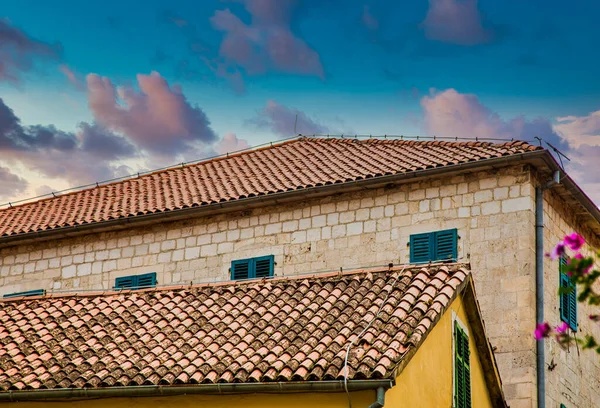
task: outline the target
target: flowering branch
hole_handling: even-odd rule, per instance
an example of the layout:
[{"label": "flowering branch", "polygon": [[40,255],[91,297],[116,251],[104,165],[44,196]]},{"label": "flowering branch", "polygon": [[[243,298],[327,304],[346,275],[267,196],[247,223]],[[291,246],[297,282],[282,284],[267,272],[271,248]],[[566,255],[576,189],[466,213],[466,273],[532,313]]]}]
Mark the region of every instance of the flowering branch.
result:
[{"label": "flowering branch", "polygon": [[[579,287],[579,293],[576,300],[580,303],[586,303],[590,305],[600,305],[600,294],[595,291],[593,286],[600,276],[600,271],[592,269],[594,265],[594,257],[585,257],[580,251],[585,244],[584,240],[578,233],[573,233],[564,237],[549,254],[545,255],[553,260],[561,258],[565,259],[566,263],[561,270],[569,279],[572,285]],[[583,349],[593,349],[600,354],[600,345],[593,336],[587,335],[582,339],[576,338],[574,333],[570,333],[568,324],[565,322],[553,329],[547,321],[537,325],[534,334],[536,340],[540,340],[551,337],[553,335],[561,347],[565,348],[574,343],[580,344]],[[600,324],[600,314],[592,314],[587,317],[591,321]],[[566,294],[574,291],[573,287],[561,287],[558,294]],[[568,256],[567,249],[576,253],[572,256]],[[600,253],[595,255],[600,259]]]}]

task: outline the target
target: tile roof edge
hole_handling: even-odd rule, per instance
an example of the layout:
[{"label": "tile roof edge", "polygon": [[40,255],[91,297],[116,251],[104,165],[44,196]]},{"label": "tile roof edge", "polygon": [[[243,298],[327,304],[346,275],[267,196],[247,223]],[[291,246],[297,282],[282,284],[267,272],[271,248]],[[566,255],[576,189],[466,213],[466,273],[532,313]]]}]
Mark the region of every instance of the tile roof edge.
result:
[{"label": "tile roof edge", "polygon": [[216,394],[221,395],[232,394],[265,393],[279,394],[305,392],[345,392],[347,387],[348,391],[357,391],[374,390],[379,388],[390,389],[394,384],[394,380],[386,379],[371,379],[369,380],[348,380],[346,385],[343,380],[272,382],[244,383],[212,383],[189,385],[152,385],[130,386],[117,386],[93,389],[94,388],[62,388],[14,391],[0,391],[0,402],[40,401],[52,398],[67,401],[72,398],[84,399],[89,398],[128,397],[161,396],[169,396],[191,394]]},{"label": "tile roof edge", "polygon": [[334,272],[313,273],[289,276],[275,276],[271,278],[252,279],[239,281],[230,280],[226,281],[191,284],[186,284],[166,286],[136,289],[110,290],[103,290],[82,292],[52,293],[41,296],[25,296],[6,298],[0,299],[0,304],[24,301],[71,298],[126,295],[187,290],[255,285],[256,284],[278,283],[307,280],[307,279],[318,280],[339,277],[349,277],[363,274],[421,270],[433,267],[447,267],[449,273],[453,274],[459,271],[461,271],[470,277],[470,264],[463,262],[440,262],[436,263],[399,265],[395,266],[385,266],[361,268]]}]

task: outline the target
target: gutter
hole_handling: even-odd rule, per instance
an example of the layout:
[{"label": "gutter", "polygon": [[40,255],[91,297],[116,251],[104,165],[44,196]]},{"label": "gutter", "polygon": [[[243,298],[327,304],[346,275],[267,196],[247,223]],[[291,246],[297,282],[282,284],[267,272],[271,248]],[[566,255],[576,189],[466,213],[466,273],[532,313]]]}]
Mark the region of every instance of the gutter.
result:
[{"label": "gutter", "polygon": [[[544,202],[543,195],[544,191],[551,188],[560,183],[560,172],[556,169],[553,179],[545,184],[536,187],[535,198],[535,243],[536,247],[535,251],[536,285],[536,325],[543,324],[544,320],[544,219],[543,206]],[[544,339],[536,340],[536,369],[537,373],[536,377],[537,385],[537,408],[545,408],[545,358]]]},{"label": "gutter", "polygon": [[385,393],[386,389],[380,386],[377,390],[377,400],[368,407],[369,408],[383,408],[385,403]]},{"label": "gutter", "polygon": [[[391,184],[414,181],[418,179],[442,174],[443,175],[493,166],[502,166],[550,155],[544,149],[535,151],[470,162],[456,164],[404,173],[371,177],[365,179],[279,192],[264,195],[178,209],[141,215],[136,215],[110,220],[24,233],[0,237],[0,247],[40,240],[64,238],[87,233],[126,228],[130,226],[187,218],[193,216],[203,216],[230,211],[239,211],[268,204],[278,204],[303,199],[360,190],[366,188],[379,188]],[[600,220],[600,210],[598,210],[598,220]]]},{"label": "gutter", "polygon": [[[129,386],[98,388],[70,388],[35,390],[13,391],[0,392],[0,402],[56,400],[119,397],[123,398],[161,396],[189,395],[196,394],[214,395],[260,393],[268,393],[279,394],[283,393],[334,392],[345,392],[345,386],[344,381],[304,381],[300,382],[225,383],[189,385],[175,385]],[[348,391],[377,390],[378,402],[381,393],[385,394],[385,390],[393,386],[393,380],[355,380],[347,382]],[[384,405],[372,405],[373,408],[380,408]]]}]

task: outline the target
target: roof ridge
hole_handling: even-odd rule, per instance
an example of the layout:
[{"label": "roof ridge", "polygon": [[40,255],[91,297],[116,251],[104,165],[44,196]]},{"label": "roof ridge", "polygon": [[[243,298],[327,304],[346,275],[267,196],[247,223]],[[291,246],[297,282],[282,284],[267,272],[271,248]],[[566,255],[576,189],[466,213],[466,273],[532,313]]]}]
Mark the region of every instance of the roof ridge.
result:
[{"label": "roof ridge", "polygon": [[104,290],[81,292],[68,292],[52,293],[40,296],[25,296],[0,299],[0,304],[27,301],[69,298],[97,297],[121,295],[130,295],[144,293],[151,293],[212,288],[221,288],[245,286],[263,283],[282,283],[300,281],[310,279],[316,281],[339,277],[349,277],[376,273],[403,272],[427,270],[434,268],[446,267],[448,273],[454,273],[462,269],[467,275],[470,270],[470,264],[465,262],[436,262],[438,263],[416,264],[389,266],[380,266],[360,268],[345,271],[317,272],[290,276],[276,276],[269,278],[261,278],[235,281],[235,280],[191,284],[171,285],[138,289]]}]

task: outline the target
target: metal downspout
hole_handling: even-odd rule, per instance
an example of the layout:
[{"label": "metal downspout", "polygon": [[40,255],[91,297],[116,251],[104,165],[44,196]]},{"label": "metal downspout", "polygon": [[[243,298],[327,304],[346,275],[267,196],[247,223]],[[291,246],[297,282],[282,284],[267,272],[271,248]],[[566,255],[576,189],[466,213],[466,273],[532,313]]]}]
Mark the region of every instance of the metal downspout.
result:
[{"label": "metal downspout", "polygon": [[[535,200],[536,210],[535,218],[536,238],[536,251],[535,249],[536,262],[536,324],[542,324],[544,321],[544,312],[543,308],[544,298],[543,266],[544,256],[543,250],[544,246],[543,238],[544,228],[543,223],[544,219],[543,214],[543,189],[541,185],[536,188]],[[537,372],[537,408],[545,408],[545,360],[544,339],[536,340],[537,362],[536,366]]]},{"label": "metal downspout", "polygon": [[381,387],[377,388],[377,400],[368,407],[369,408],[383,408],[385,403],[385,391],[386,391],[384,387]]},{"label": "metal downspout", "polygon": [[[553,179],[545,184],[536,187],[535,200],[535,208],[536,247],[535,251],[536,263],[536,324],[542,324],[544,321],[544,225],[543,202],[543,192],[552,187],[560,182],[560,174],[557,170],[553,175]],[[537,408],[545,408],[545,359],[544,338],[536,341],[536,363],[537,379]]]}]

